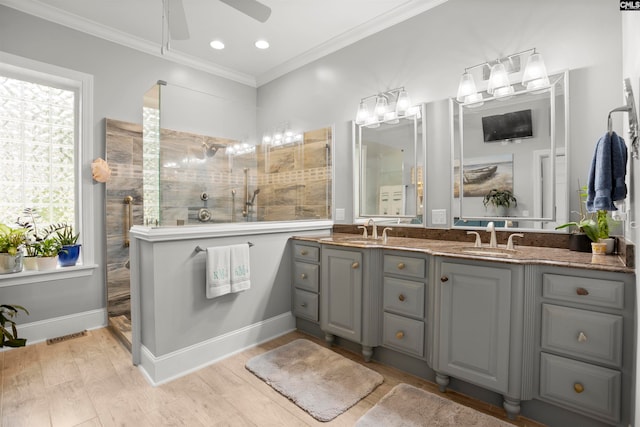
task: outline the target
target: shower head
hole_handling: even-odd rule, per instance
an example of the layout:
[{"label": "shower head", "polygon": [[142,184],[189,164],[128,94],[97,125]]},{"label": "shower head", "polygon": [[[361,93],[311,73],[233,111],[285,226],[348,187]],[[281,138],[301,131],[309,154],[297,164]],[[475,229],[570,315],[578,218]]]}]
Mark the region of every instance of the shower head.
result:
[{"label": "shower head", "polygon": [[253,194],[250,204],[252,204],[252,206],[255,200],[256,195],[259,194],[260,190],[261,189],[256,189],[253,193]]}]

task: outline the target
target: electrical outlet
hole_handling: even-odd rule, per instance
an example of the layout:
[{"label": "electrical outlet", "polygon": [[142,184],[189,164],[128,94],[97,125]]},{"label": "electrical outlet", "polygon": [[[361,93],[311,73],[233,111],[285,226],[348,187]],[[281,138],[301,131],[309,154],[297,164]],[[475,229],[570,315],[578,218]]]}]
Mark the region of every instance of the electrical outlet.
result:
[{"label": "electrical outlet", "polygon": [[446,216],[447,210],[445,209],[432,209],[432,224],[435,225],[443,225],[447,224],[447,220]]}]

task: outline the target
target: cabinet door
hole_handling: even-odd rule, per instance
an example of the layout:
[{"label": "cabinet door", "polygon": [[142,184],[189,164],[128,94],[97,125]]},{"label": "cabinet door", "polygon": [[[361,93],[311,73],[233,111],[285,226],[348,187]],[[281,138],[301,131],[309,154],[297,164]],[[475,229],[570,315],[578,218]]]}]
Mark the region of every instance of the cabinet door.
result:
[{"label": "cabinet door", "polygon": [[362,258],[361,252],[323,248],[322,252],[321,297],[321,313],[320,318],[321,328],[325,331],[357,342],[361,342],[362,324]]},{"label": "cabinet door", "polygon": [[508,388],[511,282],[511,269],[442,262],[440,272],[440,330],[440,346],[438,358],[438,370],[453,376],[499,392],[506,392]]}]

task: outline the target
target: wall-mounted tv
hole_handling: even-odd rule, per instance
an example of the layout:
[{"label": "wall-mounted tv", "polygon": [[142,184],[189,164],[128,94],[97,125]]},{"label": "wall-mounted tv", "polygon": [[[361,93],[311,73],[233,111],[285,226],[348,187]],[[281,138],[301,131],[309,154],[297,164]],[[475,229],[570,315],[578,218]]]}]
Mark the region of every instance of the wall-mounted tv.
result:
[{"label": "wall-mounted tv", "polygon": [[489,142],[533,137],[532,122],[532,116],[530,108],[529,110],[516,111],[498,115],[486,116],[482,118],[482,122],[484,138],[484,142]]}]

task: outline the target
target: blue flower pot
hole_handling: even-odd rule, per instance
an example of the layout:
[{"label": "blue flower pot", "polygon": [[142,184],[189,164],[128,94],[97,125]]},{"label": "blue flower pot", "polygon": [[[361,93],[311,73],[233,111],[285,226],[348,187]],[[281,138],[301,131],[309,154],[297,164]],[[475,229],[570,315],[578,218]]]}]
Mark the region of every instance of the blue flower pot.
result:
[{"label": "blue flower pot", "polygon": [[62,267],[75,266],[79,257],[81,245],[77,244],[75,245],[64,245],[63,250],[58,253],[58,264]]}]

